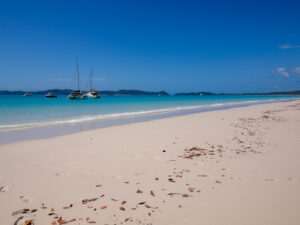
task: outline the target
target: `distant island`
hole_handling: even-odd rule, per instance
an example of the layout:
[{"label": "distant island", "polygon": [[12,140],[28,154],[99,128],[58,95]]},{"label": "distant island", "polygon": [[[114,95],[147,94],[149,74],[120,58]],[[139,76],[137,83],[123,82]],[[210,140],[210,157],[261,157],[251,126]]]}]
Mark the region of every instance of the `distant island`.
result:
[{"label": "distant island", "polygon": [[[110,95],[108,96],[121,95],[125,96],[132,95],[136,95],[147,96],[145,95],[154,96],[169,96],[169,94],[168,93],[164,91],[156,92],[152,92],[137,90],[124,90],[112,91],[109,90],[105,91],[99,91],[97,92],[101,95]],[[44,95],[50,92],[51,93],[57,95],[68,95],[75,90],[69,89],[48,89],[50,90],[40,91],[16,91],[0,90],[0,95],[23,95],[26,93],[32,94],[35,95]]]},{"label": "distant island", "polygon": [[98,93],[101,95],[150,95],[165,96],[169,96],[169,94],[168,93],[164,91],[156,92],[152,92],[137,90],[120,90],[118,91],[99,91]]},{"label": "distant island", "polygon": [[[243,93],[237,94],[227,93],[223,93],[201,92],[190,92],[176,93],[175,96],[207,96],[220,95],[218,96],[225,95],[300,95],[300,90],[295,90],[297,91],[276,92],[258,93]],[[104,95],[111,96],[169,96],[170,94],[164,91],[154,92],[145,91],[137,90],[129,90],[121,89],[123,90],[113,91],[108,90],[104,91],[97,92],[101,95],[106,96]],[[38,91],[16,91],[0,90],[0,95],[24,95],[25,93],[29,93],[35,95],[44,95],[50,92],[56,95],[68,95],[75,90],[69,89],[48,89],[50,90]]]},{"label": "distant island", "polygon": [[175,96],[203,96],[220,95],[300,95],[300,90],[296,90],[296,91],[277,92],[273,92],[259,93],[234,93],[236,94],[230,93],[221,93],[203,92],[194,92],[180,93],[176,93]]},{"label": "distant island", "polygon": [[186,93],[176,93],[175,96],[204,96],[217,95],[217,94],[210,92],[188,92]]}]

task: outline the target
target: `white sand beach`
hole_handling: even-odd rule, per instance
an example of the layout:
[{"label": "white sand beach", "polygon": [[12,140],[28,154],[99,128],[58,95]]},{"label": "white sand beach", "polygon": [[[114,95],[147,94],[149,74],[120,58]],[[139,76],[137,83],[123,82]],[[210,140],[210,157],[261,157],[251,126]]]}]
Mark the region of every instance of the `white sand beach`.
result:
[{"label": "white sand beach", "polygon": [[30,222],[35,225],[76,224],[112,224],[197,225],[201,224],[212,225],[267,225],[300,225],[300,100],[288,102],[267,104],[181,116],[87,131],[48,139],[32,140],[0,145],[0,225],[23,225]]}]

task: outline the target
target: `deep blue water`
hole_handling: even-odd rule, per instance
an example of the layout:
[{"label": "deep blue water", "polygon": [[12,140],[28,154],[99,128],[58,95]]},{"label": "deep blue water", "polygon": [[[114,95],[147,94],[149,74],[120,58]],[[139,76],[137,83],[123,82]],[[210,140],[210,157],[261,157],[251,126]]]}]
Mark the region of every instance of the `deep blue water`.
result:
[{"label": "deep blue water", "polygon": [[141,115],[155,113],[164,113],[178,110],[182,110],[194,108],[221,106],[225,106],[238,104],[244,102],[251,104],[266,102],[272,102],[298,98],[298,96],[104,96],[100,99],[91,99],[78,101],[74,100],[67,100],[66,96],[60,96],[57,98],[46,98],[41,95],[37,95],[28,97],[13,95],[0,95],[0,130],[18,129],[24,127],[31,127],[55,124],[74,123],[79,122],[105,119],[129,116]]}]

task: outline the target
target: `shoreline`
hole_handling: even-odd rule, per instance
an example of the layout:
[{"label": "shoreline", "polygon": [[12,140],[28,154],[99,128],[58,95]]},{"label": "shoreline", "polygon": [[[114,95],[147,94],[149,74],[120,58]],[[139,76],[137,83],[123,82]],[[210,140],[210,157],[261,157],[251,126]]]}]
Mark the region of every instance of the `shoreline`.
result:
[{"label": "shoreline", "polygon": [[66,224],[70,225],[99,224],[181,225],[186,224],[192,225],[205,224],[216,225],[220,224],[261,225],[266,224],[281,225],[287,222],[291,225],[298,225],[300,221],[298,210],[300,206],[300,168],[299,164],[300,100],[295,101],[265,104],[200,113],[92,130],[52,138],[23,141],[0,146],[0,224],[9,224],[24,225],[26,220],[33,220],[34,224]]},{"label": "shoreline", "polygon": [[170,110],[160,111],[152,113],[139,114],[131,116],[129,115],[121,117],[111,118],[95,119],[88,121],[67,123],[46,125],[42,125],[34,127],[26,127],[17,129],[7,130],[0,130],[0,145],[23,141],[57,137],[89,130],[101,129],[104,128],[124,125],[128,124],[144,122],[161,119],[182,116],[200,113],[213,111],[220,110],[225,110],[235,108],[246,107],[254,105],[269,104],[275,103],[295,101],[300,100],[297,98],[289,98],[285,99],[276,99],[266,100],[256,101],[258,100],[241,102],[223,103],[210,105],[196,106],[192,106],[185,109]]}]

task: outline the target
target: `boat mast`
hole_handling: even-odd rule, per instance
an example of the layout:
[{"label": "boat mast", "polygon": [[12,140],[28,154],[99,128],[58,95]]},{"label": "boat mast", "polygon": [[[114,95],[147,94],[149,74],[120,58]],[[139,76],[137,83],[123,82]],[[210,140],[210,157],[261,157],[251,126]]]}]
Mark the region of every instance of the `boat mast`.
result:
[{"label": "boat mast", "polygon": [[90,81],[90,89],[92,89],[92,76],[93,70],[91,66],[91,68]]},{"label": "boat mast", "polygon": [[80,90],[79,79],[79,75],[80,77],[79,72],[79,68],[78,61],[78,57],[76,57],[76,61],[77,71],[77,80],[78,86],[78,90]]}]

